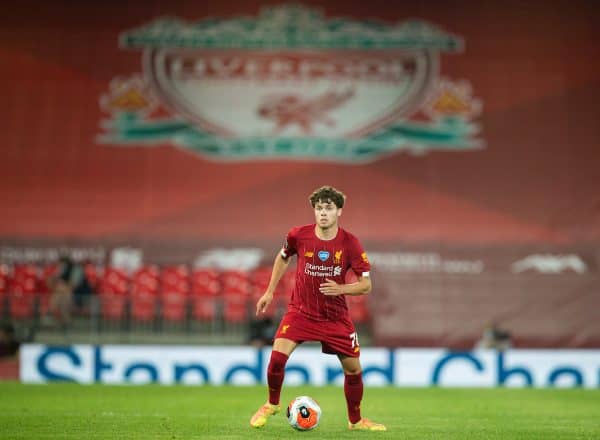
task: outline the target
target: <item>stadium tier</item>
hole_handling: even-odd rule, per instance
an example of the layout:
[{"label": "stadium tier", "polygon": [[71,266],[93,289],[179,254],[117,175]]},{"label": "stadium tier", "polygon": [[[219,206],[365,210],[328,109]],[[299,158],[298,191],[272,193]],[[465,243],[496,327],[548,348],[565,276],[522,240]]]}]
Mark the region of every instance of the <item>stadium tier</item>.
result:
[{"label": "stadium tier", "polygon": [[[156,265],[145,265],[130,274],[118,268],[86,264],[85,273],[94,291],[75,310],[75,315],[86,316],[96,313],[106,322],[124,321],[153,323],[159,321],[185,323],[190,319],[204,322],[219,321],[229,324],[245,324],[253,318],[255,301],[264,293],[270,279],[271,269],[262,267],[249,271],[234,270],[220,271],[212,269],[192,269],[185,265],[160,267]],[[39,321],[48,311],[51,295],[49,280],[56,270],[56,265],[15,264],[0,266],[0,316],[16,321]],[[281,279],[273,306],[266,313],[266,317],[277,318],[282,314],[294,284],[294,272],[290,271]],[[359,324],[367,323],[369,316],[365,297],[355,297],[348,300],[352,318]]]}]

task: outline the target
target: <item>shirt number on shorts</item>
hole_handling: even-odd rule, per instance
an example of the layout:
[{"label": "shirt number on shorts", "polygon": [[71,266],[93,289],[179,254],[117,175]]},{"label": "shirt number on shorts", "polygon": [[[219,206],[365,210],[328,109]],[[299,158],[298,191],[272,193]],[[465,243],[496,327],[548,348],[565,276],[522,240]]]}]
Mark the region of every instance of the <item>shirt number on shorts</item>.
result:
[{"label": "shirt number on shorts", "polygon": [[359,346],[358,337],[357,332],[354,332],[349,335],[351,342],[351,348],[354,348]]}]

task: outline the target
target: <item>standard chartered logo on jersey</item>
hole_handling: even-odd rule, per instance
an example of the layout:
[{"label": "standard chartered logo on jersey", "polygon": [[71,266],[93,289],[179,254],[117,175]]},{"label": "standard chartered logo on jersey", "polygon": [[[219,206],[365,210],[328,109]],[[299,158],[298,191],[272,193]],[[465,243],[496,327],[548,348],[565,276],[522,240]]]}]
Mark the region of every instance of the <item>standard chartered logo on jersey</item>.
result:
[{"label": "standard chartered logo on jersey", "polygon": [[317,265],[307,262],[306,261],[304,272],[307,275],[315,277],[326,277],[337,276],[341,275],[341,270],[342,270],[340,266],[335,266]]},{"label": "standard chartered logo on jersey", "polygon": [[416,20],[393,24],[357,21],[344,18],[327,18],[318,10],[296,5],[263,8],[258,16],[229,19],[208,19],[193,23],[165,17],[121,34],[119,43],[123,49],[141,50],[143,72],[113,79],[99,103],[107,116],[98,142],[116,145],[155,145],[168,143],[216,160],[250,160],[279,158],[324,160],[350,163],[370,161],[401,151],[423,153],[433,150],[475,150],[483,146],[475,119],[480,115],[482,103],[472,95],[469,82],[452,80],[441,75],[440,54],[462,52],[463,40],[431,24]]}]

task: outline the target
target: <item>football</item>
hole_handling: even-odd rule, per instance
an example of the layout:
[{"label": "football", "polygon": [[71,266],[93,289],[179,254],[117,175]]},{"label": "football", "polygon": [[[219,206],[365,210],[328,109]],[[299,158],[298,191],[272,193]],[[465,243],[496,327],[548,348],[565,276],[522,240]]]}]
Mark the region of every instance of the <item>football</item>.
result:
[{"label": "football", "polygon": [[287,411],[288,422],[295,429],[303,431],[311,430],[315,428],[319,425],[321,414],[321,409],[315,400],[307,396],[301,396],[292,400],[288,406]]}]

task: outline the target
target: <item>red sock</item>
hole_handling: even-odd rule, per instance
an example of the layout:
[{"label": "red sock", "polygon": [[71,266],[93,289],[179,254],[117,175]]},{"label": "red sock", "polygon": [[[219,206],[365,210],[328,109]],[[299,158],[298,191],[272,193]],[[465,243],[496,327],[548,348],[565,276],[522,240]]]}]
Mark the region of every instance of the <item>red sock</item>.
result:
[{"label": "red sock", "polygon": [[349,421],[354,424],[361,420],[360,405],[363,395],[363,388],[362,373],[354,374],[353,375],[345,374],[344,388],[345,398],[346,398]]},{"label": "red sock", "polygon": [[267,379],[269,391],[269,402],[274,405],[278,405],[280,400],[280,395],[284,377],[284,371],[288,356],[281,352],[273,350],[270,359],[267,372]]}]

